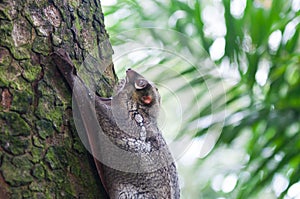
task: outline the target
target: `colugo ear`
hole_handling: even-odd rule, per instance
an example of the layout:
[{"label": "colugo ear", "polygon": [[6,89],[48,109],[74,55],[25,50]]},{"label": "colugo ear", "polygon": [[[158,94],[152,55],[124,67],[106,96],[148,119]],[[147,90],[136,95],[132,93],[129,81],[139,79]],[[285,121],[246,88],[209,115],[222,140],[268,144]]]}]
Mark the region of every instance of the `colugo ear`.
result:
[{"label": "colugo ear", "polygon": [[141,99],[143,103],[148,105],[152,103],[153,99],[151,95],[145,95],[147,96],[142,96],[142,98]]},{"label": "colugo ear", "polygon": [[134,85],[137,90],[139,90],[143,89],[149,84],[147,80],[143,79],[138,79],[136,80]]}]

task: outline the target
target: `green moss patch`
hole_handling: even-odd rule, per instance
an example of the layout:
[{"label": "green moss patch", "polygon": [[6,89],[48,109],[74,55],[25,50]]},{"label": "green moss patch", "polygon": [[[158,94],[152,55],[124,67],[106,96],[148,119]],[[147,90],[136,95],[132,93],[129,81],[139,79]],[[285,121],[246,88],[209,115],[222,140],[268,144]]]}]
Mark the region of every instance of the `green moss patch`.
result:
[{"label": "green moss patch", "polygon": [[43,158],[44,152],[43,154],[43,150],[44,149],[40,148],[33,146],[31,150],[32,162],[36,163],[41,161]]},{"label": "green moss patch", "polygon": [[11,163],[9,159],[5,157],[2,165],[1,168],[3,176],[6,182],[12,186],[16,187],[17,186],[21,186],[29,184],[33,181],[33,178],[30,173],[30,170],[23,165],[22,166],[18,165],[17,166]]},{"label": "green moss patch", "polygon": [[11,62],[12,59],[8,50],[4,48],[1,48],[0,46],[0,68],[3,67],[8,67]]},{"label": "green moss patch", "polygon": [[[40,94],[38,106],[35,111],[37,117],[47,119],[45,120],[50,121],[55,129],[58,130],[62,123],[63,113],[64,109],[63,106],[58,106],[56,105],[57,101],[57,99],[52,88],[45,83],[46,82],[42,82],[40,83],[39,84],[39,88]],[[42,135],[43,134],[48,133],[46,132],[42,132],[41,135],[44,137],[47,135]]]},{"label": "green moss patch", "polygon": [[28,113],[30,109],[31,107],[32,109],[33,99],[33,94],[31,92],[25,91],[12,90],[13,99],[11,109],[17,111],[21,113]]},{"label": "green moss patch", "polygon": [[35,80],[39,77],[42,68],[38,65],[34,65],[28,60],[24,61],[23,60],[20,64],[23,69],[22,74],[23,76],[26,80],[31,82]]},{"label": "green moss patch", "polygon": [[59,169],[64,168],[67,164],[67,158],[65,149],[62,147],[52,146],[54,147],[49,147],[49,148],[46,153],[45,157],[45,161],[48,163],[52,170],[53,169]]},{"label": "green moss patch", "polygon": [[40,120],[36,122],[36,127],[38,131],[38,133],[40,137],[41,138],[45,140],[48,137],[53,135],[54,131],[53,126],[52,128],[52,123],[48,121],[44,120]]},{"label": "green moss patch", "polygon": [[3,82],[0,85],[1,86],[5,86],[7,87],[17,79],[17,76],[21,74],[21,67],[15,62],[10,62],[7,66],[7,64],[0,65],[0,82]]},{"label": "green moss patch", "polygon": [[0,146],[6,151],[14,155],[21,155],[25,154],[26,151],[29,150],[30,146],[31,146],[30,142],[28,138],[21,137],[19,136],[15,137],[3,134],[0,134]]},{"label": "green moss patch", "polygon": [[30,134],[30,126],[26,123],[24,119],[20,117],[20,115],[14,112],[1,112],[0,114],[0,118],[2,121],[3,126],[1,128],[2,133],[9,135],[16,136],[29,136]]},{"label": "green moss patch", "polygon": [[32,50],[37,53],[39,53],[46,56],[49,55],[50,51],[51,51],[51,47],[50,43],[49,38],[45,37],[41,37],[39,36],[35,38],[32,46]]},{"label": "green moss patch", "polygon": [[33,169],[32,174],[34,177],[40,180],[44,179],[45,177],[45,170],[43,165],[39,164],[37,164]]}]

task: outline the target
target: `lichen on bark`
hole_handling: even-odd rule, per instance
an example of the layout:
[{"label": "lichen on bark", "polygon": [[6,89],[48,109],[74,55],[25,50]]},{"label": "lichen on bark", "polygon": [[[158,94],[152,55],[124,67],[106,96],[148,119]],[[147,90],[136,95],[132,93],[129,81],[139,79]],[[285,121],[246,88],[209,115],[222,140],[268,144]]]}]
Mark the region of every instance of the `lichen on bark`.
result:
[{"label": "lichen on bark", "polygon": [[[102,198],[102,188],[93,166],[92,159],[80,141],[72,119],[71,108],[71,93],[50,57],[51,52],[58,48],[64,48],[70,55],[76,65],[82,64],[88,53],[97,49],[98,56],[105,61],[109,60],[112,52],[104,26],[100,0],[86,0],[82,1],[70,0],[37,1],[27,0],[3,0],[0,4],[0,198]],[[104,73],[94,75],[99,86],[98,92],[104,95],[110,95],[112,84],[116,81],[111,65]],[[104,48],[98,48],[98,45],[106,44]]]}]

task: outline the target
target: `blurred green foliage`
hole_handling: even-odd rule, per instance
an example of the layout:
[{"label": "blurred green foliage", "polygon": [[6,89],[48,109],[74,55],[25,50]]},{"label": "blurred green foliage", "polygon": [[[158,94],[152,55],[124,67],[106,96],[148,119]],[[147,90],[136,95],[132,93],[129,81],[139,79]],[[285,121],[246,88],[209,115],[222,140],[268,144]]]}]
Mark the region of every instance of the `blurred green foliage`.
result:
[{"label": "blurred green foliage", "polygon": [[[188,128],[189,124],[209,116],[216,115],[226,109],[226,115],[222,131],[213,149],[209,155],[195,164],[194,172],[208,161],[221,149],[229,149],[242,140],[244,144],[238,149],[244,151],[246,158],[239,160],[239,166],[219,171],[224,176],[231,174],[237,175],[237,183],[232,191],[217,190],[212,187],[213,179],[208,179],[204,185],[199,186],[194,183],[185,183],[183,190],[183,198],[235,198],[239,199],[248,198],[276,198],[293,198],[292,186],[299,182],[300,178],[300,49],[299,41],[300,17],[300,0],[255,0],[216,0],[206,1],[196,0],[192,1],[186,0],[147,0],[143,1],[131,0],[121,0],[117,1],[111,1],[109,6],[104,6],[105,19],[109,35],[116,35],[127,30],[144,27],[156,27],[170,29],[180,32],[199,42],[199,46],[186,42],[183,46],[188,47],[192,53],[198,48],[205,49],[207,57],[211,55],[215,62],[217,68],[225,74],[222,78],[206,73],[205,77],[199,76],[198,67],[185,68],[180,74],[189,75],[194,78],[190,85],[194,87],[203,87],[203,82],[211,78],[215,81],[215,85],[227,78],[232,80],[230,84],[226,84],[226,102],[212,109],[212,104],[219,104],[220,97],[215,97],[194,114],[190,118],[183,129],[181,135],[189,133]],[[193,136],[198,137],[206,135],[208,129],[221,121],[213,121],[205,128],[199,128]],[[225,41],[225,45],[218,45],[219,56],[213,57],[212,45],[217,41]],[[162,35],[149,31],[155,39],[166,45],[170,41]],[[200,194],[194,193],[187,186],[193,184]],[[201,98],[203,94],[200,88],[195,101]],[[112,36],[112,45],[118,45],[117,41]],[[185,181],[196,181],[195,177]],[[172,38],[183,42],[182,38]],[[203,59],[203,55],[198,55],[199,59]],[[178,88],[179,92],[185,89]],[[190,109],[194,109],[192,103]]]}]

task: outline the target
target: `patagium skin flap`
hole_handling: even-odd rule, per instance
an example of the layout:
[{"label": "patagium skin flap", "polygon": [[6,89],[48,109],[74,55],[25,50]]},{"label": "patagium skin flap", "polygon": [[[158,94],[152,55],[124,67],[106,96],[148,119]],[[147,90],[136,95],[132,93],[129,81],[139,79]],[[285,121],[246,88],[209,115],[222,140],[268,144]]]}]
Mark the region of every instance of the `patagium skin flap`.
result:
[{"label": "patagium skin flap", "polygon": [[[159,199],[180,199],[180,193],[177,170],[174,161],[166,143],[157,125],[157,119],[160,106],[160,96],[155,85],[147,80],[142,75],[131,69],[126,70],[126,78],[119,83],[115,96],[109,98],[105,98],[95,95],[95,110],[98,122],[104,134],[108,141],[102,142],[95,142],[99,137],[92,135],[89,125],[89,121],[84,121],[87,135],[89,138],[89,143],[101,181],[106,191],[111,199],[136,199],[140,198]],[[81,79],[76,73],[76,69],[69,56],[63,49],[59,49],[52,55],[53,59],[60,71],[72,89],[75,81],[81,82],[82,93],[89,92]],[[112,143],[114,147],[106,147],[107,142]],[[112,160],[111,162],[105,160]],[[86,118],[81,119],[86,120]]]}]

